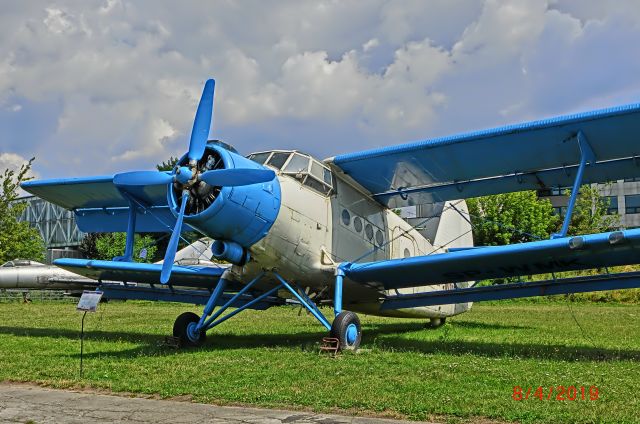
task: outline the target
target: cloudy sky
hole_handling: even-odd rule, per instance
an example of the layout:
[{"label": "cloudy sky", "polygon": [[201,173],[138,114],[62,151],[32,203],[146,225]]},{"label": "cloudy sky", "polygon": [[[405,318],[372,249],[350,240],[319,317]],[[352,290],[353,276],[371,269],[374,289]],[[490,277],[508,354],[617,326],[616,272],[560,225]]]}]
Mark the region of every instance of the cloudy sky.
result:
[{"label": "cloudy sky", "polygon": [[181,155],[186,150],[196,107],[204,81],[211,76],[217,80],[212,138],[224,139],[243,153],[272,148],[297,148],[320,157],[590,109],[640,101],[640,3],[636,0],[566,0],[497,1],[493,0],[349,1],[190,1],[62,0],[0,2],[0,170],[35,155],[34,170],[39,177],[96,175],[131,169],[148,169],[172,155]]}]

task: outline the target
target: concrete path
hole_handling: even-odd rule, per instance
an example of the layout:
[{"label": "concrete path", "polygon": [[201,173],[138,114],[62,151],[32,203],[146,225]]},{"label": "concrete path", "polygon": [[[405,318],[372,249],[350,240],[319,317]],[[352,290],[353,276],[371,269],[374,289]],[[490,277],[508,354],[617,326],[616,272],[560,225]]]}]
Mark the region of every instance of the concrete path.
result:
[{"label": "concrete path", "polygon": [[129,423],[224,423],[245,424],[249,423],[282,424],[397,424],[405,421],[320,414],[305,412],[236,407],[224,407],[186,402],[124,397],[91,393],[49,389],[30,385],[0,383],[0,423],[110,423],[114,422]]}]

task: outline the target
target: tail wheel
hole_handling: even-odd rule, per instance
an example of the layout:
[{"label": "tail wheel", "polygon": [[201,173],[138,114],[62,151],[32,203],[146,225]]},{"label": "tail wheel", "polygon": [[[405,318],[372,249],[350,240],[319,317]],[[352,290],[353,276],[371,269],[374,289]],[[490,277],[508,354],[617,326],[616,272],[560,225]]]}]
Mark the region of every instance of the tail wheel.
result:
[{"label": "tail wheel", "polygon": [[185,312],[177,317],[173,327],[173,336],[179,339],[181,347],[186,347],[188,346],[197,347],[202,345],[206,339],[206,333],[202,331],[196,332],[195,329],[200,318],[198,315],[192,312]]},{"label": "tail wheel", "polygon": [[333,337],[339,340],[339,350],[357,350],[360,344],[362,334],[360,321],[358,317],[354,312],[348,311],[343,311],[333,321],[330,334]]}]

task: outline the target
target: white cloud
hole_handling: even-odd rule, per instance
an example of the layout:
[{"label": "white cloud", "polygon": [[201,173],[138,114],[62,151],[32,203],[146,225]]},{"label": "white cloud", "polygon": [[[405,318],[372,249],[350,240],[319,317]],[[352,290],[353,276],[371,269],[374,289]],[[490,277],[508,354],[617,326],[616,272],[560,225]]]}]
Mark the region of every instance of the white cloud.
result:
[{"label": "white cloud", "polygon": [[373,49],[379,46],[380,44],[379,40],[377,38],[373,38],[369,40],[362,46],[362,50],[365,52],[368,52]]},{"label": "white cloud", "polygon": [[[0,174],[6,170],[10,170],[16,172],[24,165],[28,163],[28,159],[25,158],[15,153],[7,152],[3,153],[0,153]],[[26,175],[29,177],[38,177],[38,174],[32,170]]]}]

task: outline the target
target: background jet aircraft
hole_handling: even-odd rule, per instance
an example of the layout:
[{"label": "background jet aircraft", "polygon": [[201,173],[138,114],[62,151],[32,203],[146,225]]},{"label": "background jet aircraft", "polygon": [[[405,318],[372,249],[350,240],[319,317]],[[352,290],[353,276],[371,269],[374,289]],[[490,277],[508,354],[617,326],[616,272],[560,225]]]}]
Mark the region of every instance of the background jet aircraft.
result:
[{"label": "background jet aircraft", "polygon": [[[361,328],[357,313],[439,320],[470,310],[473,301],[636,287],[640,286],[640,276],[634,273],[599,275],[485,287],[472,286],[468,281],[639,263],[640,229],[567,237],[567,229],[581,184],[638,176],[637,135],[640,131],[640,105],[626,106],[338,156],[322,161],[297,151],[274,150],[243,156],[228,144],[207,140],[212,118],[214,80],[207,81],[196,114],[188,151],[171,172],[136,171],[107,176],[25,182],[21,188],[75,212],[81,231],[128,231],[124,256],[113,261],[58,259],[54,264],[94,280],[138,282],[136,287],[100,284],[108,297],[162,300],[205,304],[202,317],[188,311],[177,318],[172,332],[184,345],[200,345],[207,331],[248,308],[263,309],[284,303],[287,298],[294,298],[328,330],[342,349],[356,349],[361,341]],[[469,214],[463,199],[495,193],[569,186],[574,186],[562,230],[551,239],[508,246],[473,247]],[[190,267],[173,264],[178,242],[186,226],[216,240],[211,246],[212,255],[233,266]],[[163,264],[139,264],[132,261],[134,232],[172,232]],[[434,202],[439,212],[427,233],[418,231],[394,213],[391,208]],[[318,299],[331,299],[335,318],[330,321],[316,305]],[[177,285],[206,290],[178,289]]]},{"label": "background jet aircraft", "polygon": [[5,289],[40,289],[63,290],[85,289],[94,288],[98,285],[97,281],[82,277],[75,273],[65,270],[53,265],[48,265],[34,261],[24,260],[14,260],[5,263],[0,268],[0,288]]},{"label": "background jet aircraft", "polygon": [[[92,289],[97,287],[99,282],[95,280],[81,276],[76,273],[66,270],[54,265],[47,265],[34,261],[17,259],[6,263],[0,266],[0,289],[76,290]],[[215,266],[210,260],[211,255],[209,249],[211,243],[210,239],[203,238],[189,245],[177,252],[175,260],[177,264],[184,265]]]}]

